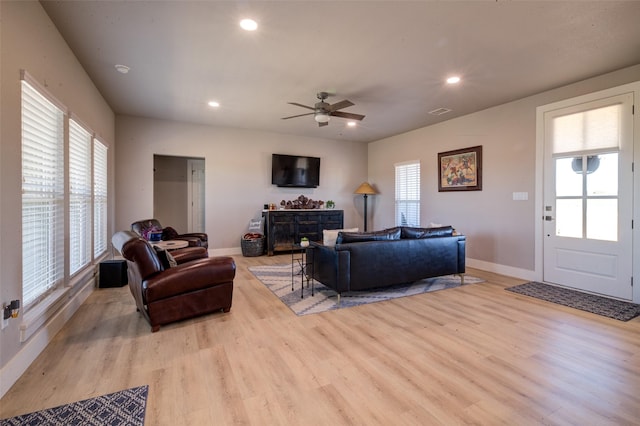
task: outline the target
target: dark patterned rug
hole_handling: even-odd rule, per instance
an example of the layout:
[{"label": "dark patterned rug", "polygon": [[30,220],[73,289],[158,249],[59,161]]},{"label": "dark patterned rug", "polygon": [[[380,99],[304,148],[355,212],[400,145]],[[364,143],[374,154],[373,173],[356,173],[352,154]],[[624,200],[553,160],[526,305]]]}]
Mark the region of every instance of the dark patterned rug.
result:
[{"label": "dark patterned rug", "polygon": [[628,321],[640,315],[640,305],[632,303],[595,295],[578,291],[537,282],[527,283],[508,288],[506,290],[547,301],[622,321]]},{"label": "dark patterned rug", "polygon": [[87,425],[98,426],[108,425],[119,426],[123,425],[132,426],[144,426],[148,386],[141,386],[77,402],[2,420],[0,420],[0,426],[19,425],[48,425],[55,426],[79,425],[83,426]]}]

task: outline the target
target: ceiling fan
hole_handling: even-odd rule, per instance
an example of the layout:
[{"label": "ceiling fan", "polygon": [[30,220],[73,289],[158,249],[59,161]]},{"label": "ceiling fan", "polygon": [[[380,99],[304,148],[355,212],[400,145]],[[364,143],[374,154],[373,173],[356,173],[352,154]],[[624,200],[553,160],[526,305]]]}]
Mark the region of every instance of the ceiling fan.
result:
[{"label": "ceiling fan", "polygon": [[283,120],[310,115],[314,115],[314,118],[320,127],[328,125],[329,120],[331,116],[360,121],[364,119],[364,115],[338,111],[339,110],[354,105],[350,100],[344,100],[331,105],[325,101],[330,94],[326,92],[317,92],[317,98],[321,101],[316,103],[314,107],[312,107],[293,102],[288,102],[289,104],[294,105],[308,109],[313,110],[313,112],[286,117],[282,118]]}]

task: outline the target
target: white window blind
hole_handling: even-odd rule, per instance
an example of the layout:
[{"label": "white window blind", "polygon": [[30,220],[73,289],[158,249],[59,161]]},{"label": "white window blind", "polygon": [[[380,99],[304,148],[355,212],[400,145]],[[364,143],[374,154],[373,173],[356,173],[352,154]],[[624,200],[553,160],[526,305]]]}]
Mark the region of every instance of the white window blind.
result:
[{"label": "white window blind", "polygon": [[420,226],[420,162],[407,162],[395,165],[395,221],[397,226]]},{"label": "white window blind", "polygon": [[94,259],[103,254],[107,249],[107,148],[103,143],[94,138],[94,150],[93,165],[94,181],[93,188],[94,194],[93,203],[93,209],[94,215],[93,219],[94,229]]},{"label": "white window blind", "polygon": [[91,234],[92,230],[91,221],[92,193],[92,161],[91,157],[92,135],[74,120],[69,120],[69,237],[70,275],[76,272],[91,262]]},{"label": "white window blind", "polygon": [[22,85],[22,253],[23,304],[26,309],[43,297],[63,282],[64,274],[64,113],[23,79]]},{"label": "white window blind", "polygon": [[553,132],[552,149],[554,154],[609,149],[613,148],[618,149],[620,145],[621,125],[623,108],[621,104],[615,104],[604,107],[553,118]]}]

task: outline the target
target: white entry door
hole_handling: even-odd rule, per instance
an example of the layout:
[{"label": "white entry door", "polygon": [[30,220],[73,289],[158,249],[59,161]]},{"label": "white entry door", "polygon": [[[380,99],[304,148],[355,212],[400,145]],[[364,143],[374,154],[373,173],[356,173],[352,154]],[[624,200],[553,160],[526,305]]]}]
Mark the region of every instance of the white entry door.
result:
[{"label": "white entry door", "polygon": [[188,232],[205,232],[205,174],[205,159],[188,159]]},{"label": "white entry door", "polygon": [[625,93],[546,111],[544,115],[544,176],[543,275],[544,281],[599,294],[628,300],[632,299],[632,256],[633,132],[632,108],[634,93]]}]

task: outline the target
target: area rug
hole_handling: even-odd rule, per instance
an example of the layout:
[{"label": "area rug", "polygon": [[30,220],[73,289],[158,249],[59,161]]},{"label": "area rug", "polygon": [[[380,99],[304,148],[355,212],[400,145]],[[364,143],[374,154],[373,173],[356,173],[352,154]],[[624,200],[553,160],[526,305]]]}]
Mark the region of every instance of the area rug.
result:
[{"label": "area rug", "polygon": [[628,321],[640,315],[640,305],[632,303],[595,295],[561,287],[546,284],[538,282],[527,283],[508,288],[506,290],[558,304],[592,313],[622,321]]},{"label": "area rug", "polygon": [[54,425],[58,426],[77,425],[92,425],[99,426],[108,425],[119,426],[123,425],[132,426],[144,426],[148,386],[141,386],[77,402],[2,420],[0,420],[0,426],[19,425]]},{"label": "area rug", "polygon": [[[316,281],[314,283],[314,296],[311,296],[311,288],[307,288],[305,280],[304,298],[301,298],[301,285],[300,268],[297,264],[293,272],[295,276],[294,291],[291,290],[291,284],[292,268],[291,264],[260,266],[248,267],[250,271],[287,306],[299,316],[350,307],[424,293],[457,287],[461,285],[460,276],[452,275],[426,279],[411,283],[382,288],[378,290],[343,293],[339,305],[336,292]],[[465,274],[464,285],[482,282],[485,281]]]}]

